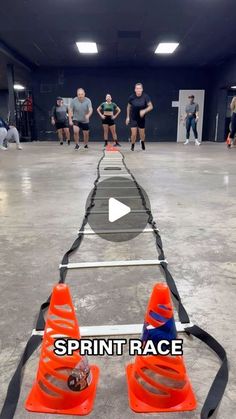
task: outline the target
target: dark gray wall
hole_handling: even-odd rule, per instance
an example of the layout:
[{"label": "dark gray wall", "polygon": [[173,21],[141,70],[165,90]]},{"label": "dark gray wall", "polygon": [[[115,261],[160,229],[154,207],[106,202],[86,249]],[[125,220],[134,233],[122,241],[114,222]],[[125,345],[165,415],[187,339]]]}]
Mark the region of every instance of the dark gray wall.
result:
[{"label": "dark gray wall", "polygon": [[[109,91],[112,95],[114,101],[122,108],[122,113],[117,121],[118,134],[121,139],[127,139],[129,135],[129,131],[124,123],[126,115],[127,98],[132,92],[135,83],[141,81],[144,85],[145,91],[151,96],[155,109],[147,118],[147,139],[153,141],[176,141],[177,125],[177,117],[178,109],[171,106],[173,100],[178,100],[179,89],[206,89],[206,100],[205,115],[207,114],[209,97],[210,85],[207,72],[201,69],[185,68],[161,68],[157,69],[147,68],[73,68],[70,69],[49,69],[39,70],[33,74],[33,78],[34,82],[33,87],[37,133],[39,139],[43,139],[56,138],[50,133],[45,133],[52,130],[49,117],[50,110],[54,103],[57,95],[65,97],[74,97],[76,94],[76,89],[81,86],[86,89],[86,95],[91,98],[95,112],[91,119],[91,138],[95,140],[102,139],[102,129],[101,122],[96,112],[96,108],[104,99],[105,94]],[[208,140],[208,118],[204,118],[203,138]]]},{"label": "dark gray wall", "polygon": [[0,90],[0,116],[5,120],[7,119],[8,113],[8,91],[6,90]]}]

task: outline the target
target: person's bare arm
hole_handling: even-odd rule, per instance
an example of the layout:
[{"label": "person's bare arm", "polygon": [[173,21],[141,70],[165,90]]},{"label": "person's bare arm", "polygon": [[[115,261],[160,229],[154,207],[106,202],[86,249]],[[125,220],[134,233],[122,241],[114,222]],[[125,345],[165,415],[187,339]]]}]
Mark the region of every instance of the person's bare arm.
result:
[{"label": "person's bare arm", "polygon": [[99,114],[102,119],[105,119],[105,117],[102,113],[101,111],[102,109],[100,105],[97,109],[98,114]]},{"label": "person's bare arm", "polygon": [[116,119],[120,113],[121,111],[121,110],[117,105],[116,110],[116,112],[113,117],[113,119]]},{"label": "person's bare arm", "polygon": [[141,110],[140,112],[140,116],[141,118],[145,116],[145,115],[153,110],[153,106],[152,102],[150,102],[148,103],[146,108]]},{"label": "person's bare arm", "polygon": [[127,114],[126,121],[126,125],[128,125],[130,121],[130,116],[131,106],[128,102],[127,109]]}]

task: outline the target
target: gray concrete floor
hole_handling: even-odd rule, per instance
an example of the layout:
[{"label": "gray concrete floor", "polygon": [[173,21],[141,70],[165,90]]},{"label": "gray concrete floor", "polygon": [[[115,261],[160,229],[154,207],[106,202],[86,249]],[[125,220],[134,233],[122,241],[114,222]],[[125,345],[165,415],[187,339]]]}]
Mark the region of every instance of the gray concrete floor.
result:
[{"label": "gray concrete floor", "polygon": [[[122,148],[128,165],[149,196],[154,216],[160,229],[169,266],[192,321],[213,334],[226,348],[230,363],[230,380],[217,417],[221,419],[236,419],[235,337],[236,317],[235,303],[236,269],[235,263],[236,191],[236,149],[227,150],[224,144],[207,143],[198,148],[192,145],[185,147],[181,144],[148,144],[145,154],[138,149],[131,154],[127,142]],[[76,152],[70,147],[45,142],[41,143],[25,144],[22,152],[17,151],[12,144],[9,151],[0,153],[0,284],[1,288],[0,349],[0,406],[4,399],[9,379],[14,371],[21,353],[34,325],[34,320],[39,307],[51,291],[53,284],[59,280],[58,266],[63,255],[74,239],[83,217],[86,200],[96,176],[96,165],[102,153],[102,144],[91,144],[89,150]],[[71,271],[66,279],[71,289],[80,324],[85,325],[131,323],[141,323],[152,286],[162,278],[159,268],[146,268],[106,269]],[[89,417],[99,419],[120,419],[143,418],[149,416],[134,414],[128,406],[125,371],[125,366],[130,360],[127,354],[122,358],[98,357],[95,361],[102,368],[94,410]],[[215,356],[199,341],[185,338],[185,358],[188,370],[198,401],[198,409],[194,412],[175,414],[161,414],[151,416],[164,419],[198,419],[201,407],[219,364]],[[103,260],[129,258],[151,258],[156,256],[153,239],[147,235],[142,242],[136,237],[132,243],[113,244],[99,238],[87,239],[74,260]],[[25,371],[20,400],[15,417],[20,419],[56,417],[51,415],[31,414],[25,411],[23,405],[36,373],[39,354],[39,350],[28,363]]]}]

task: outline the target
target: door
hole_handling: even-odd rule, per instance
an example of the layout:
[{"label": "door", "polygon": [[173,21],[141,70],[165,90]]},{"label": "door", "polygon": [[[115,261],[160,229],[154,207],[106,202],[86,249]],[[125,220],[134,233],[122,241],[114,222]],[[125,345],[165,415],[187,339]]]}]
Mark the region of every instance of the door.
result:
[{"label": "door", "polygon": [[[178,108],[179,106],[178,115],[177,140],[177,142],[184,142],[186,139],[186,130],[184,118],[185,116],[185,108],[189,101],[188,97],[191,95],[195,95],[195,102],[199,104],[199,118],[197,126],[199,138],[199,141],[202,141],[203,115],[204,117],[204,108],[205,90],[180,90],[179,93],[179,103]],[[195,139],[191,128],[190,139]]]}]

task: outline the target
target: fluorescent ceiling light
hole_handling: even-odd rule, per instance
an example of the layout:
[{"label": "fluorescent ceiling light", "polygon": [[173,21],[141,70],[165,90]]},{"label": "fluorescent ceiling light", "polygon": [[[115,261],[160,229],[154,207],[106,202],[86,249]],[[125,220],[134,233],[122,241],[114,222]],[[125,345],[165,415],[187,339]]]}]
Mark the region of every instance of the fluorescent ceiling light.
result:
[{"label": "fluorescent ceiling light", "polygon": [[235,86],[231,86],[231,89],[236,89],[236,84]]},{"label": "fluorescent ceiling light", "polygon": [[159,43],[155,51],[156,54],[171,54],[176,50],[179,45],[179,43]]},{"label": "fluorescent ceiling light", "polygon": [[93,53],[98,53],[97,44],[94,42],[76,42],[76,44],[78,48],[80,53],[92,54]]},{"label": "fluorescent ceiling light", "polygon": [[19,90],[20,91],[25,90],[25,87],[23,85],[19,84],[14,84],[14,90]]}]

